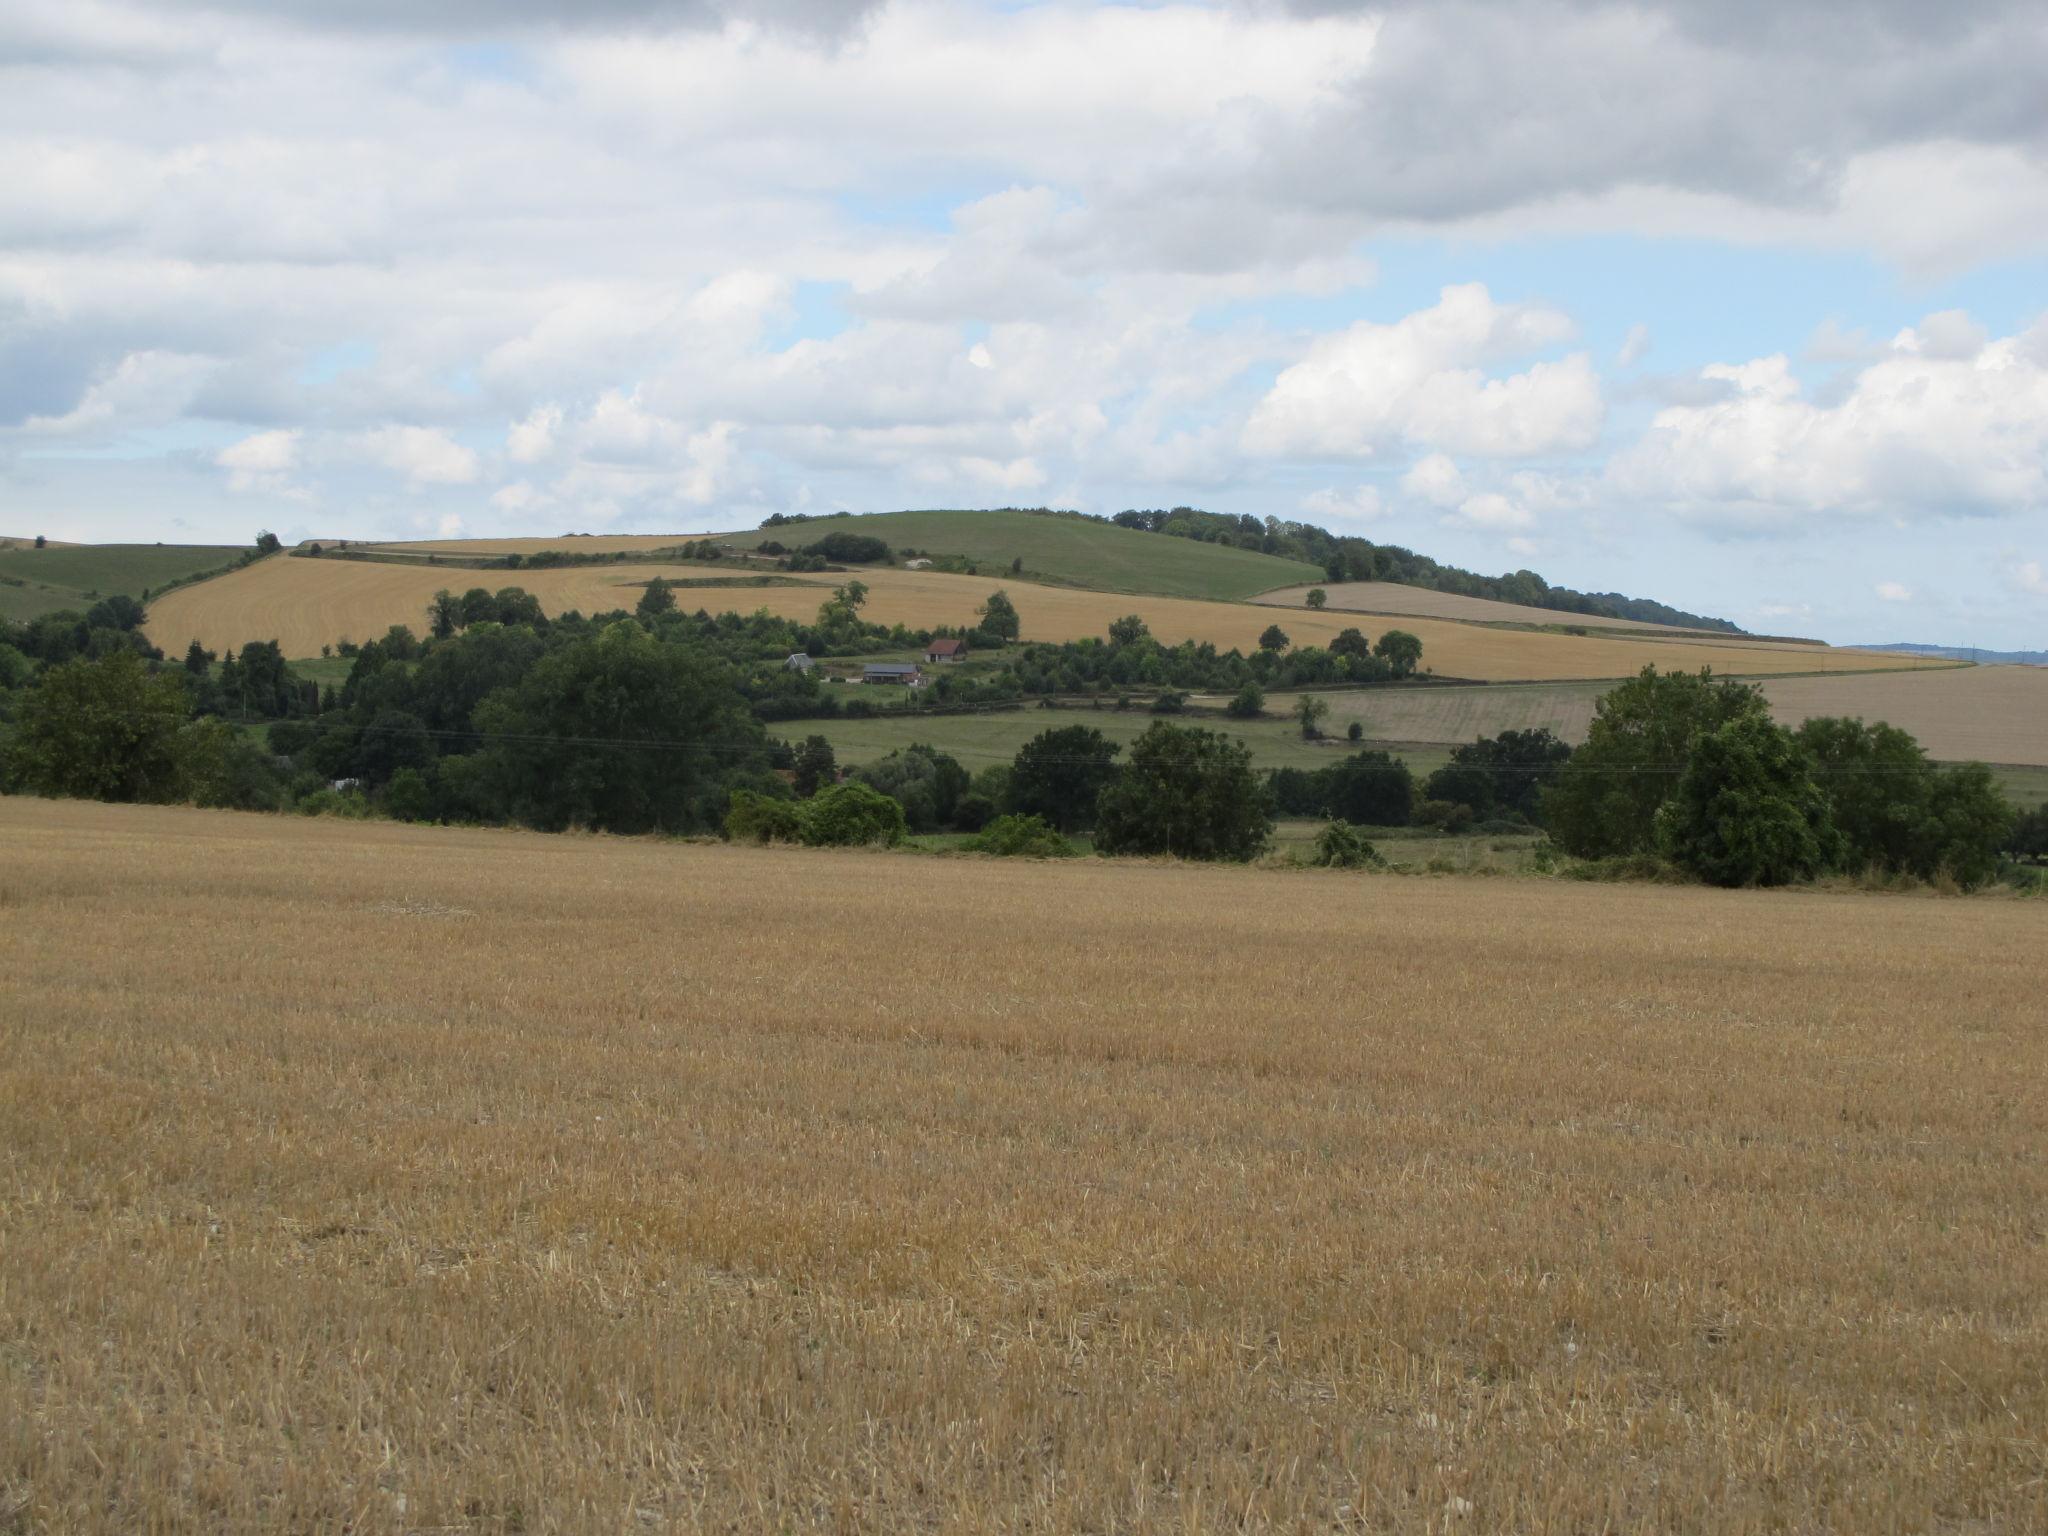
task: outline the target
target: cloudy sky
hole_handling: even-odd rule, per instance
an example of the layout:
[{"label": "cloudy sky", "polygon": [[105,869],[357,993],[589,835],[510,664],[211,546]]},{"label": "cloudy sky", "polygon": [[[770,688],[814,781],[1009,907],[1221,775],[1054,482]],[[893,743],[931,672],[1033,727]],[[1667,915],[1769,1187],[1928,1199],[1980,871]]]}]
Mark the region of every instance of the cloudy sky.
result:
[{"label": "cloudy sky", "polygon": [[80,539],[238,540],[265,525],[289,537],[745,528],[772,511],[1011,505],[1200,507],[1308,519],[1490,571],[1530,566],[1558,583],[1647,594],[1769,631],[2010,646],[2048,644],[2048,21],[2038,2],[1935,7],[1916,0],[1501,0],[1486,5],[933,3],[929,0],[243,0],[215,5],[3,0],[0,49],[0,532]]}]

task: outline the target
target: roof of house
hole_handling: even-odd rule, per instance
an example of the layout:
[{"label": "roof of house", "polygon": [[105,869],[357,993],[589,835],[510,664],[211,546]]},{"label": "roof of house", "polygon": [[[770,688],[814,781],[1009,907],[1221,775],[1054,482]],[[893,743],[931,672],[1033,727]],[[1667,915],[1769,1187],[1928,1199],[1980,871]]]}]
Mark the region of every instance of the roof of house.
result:
[{"label": "roof of house", "polygon": [[949,655],[958,654],[966,650],[966,642],[956,638],[942,638],[931,641],[927,653],[931,655]]},{"label": "roof of house", "polygon": [[864,672],[873,675],[905,675],[917,673],[918,667],[913,663],[874,663],[864,666]]}]

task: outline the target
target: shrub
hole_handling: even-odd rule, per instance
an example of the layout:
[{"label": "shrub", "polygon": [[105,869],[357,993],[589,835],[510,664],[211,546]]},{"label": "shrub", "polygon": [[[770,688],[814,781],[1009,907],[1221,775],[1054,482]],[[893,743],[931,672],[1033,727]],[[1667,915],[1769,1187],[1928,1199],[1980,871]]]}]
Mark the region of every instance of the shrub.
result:
[{"label": "shrub", "polygon": [[1265,700],[1264,694],[1255,684],[1247,683],[1233,698],[1226,707],[1226,713],[1233,718],[1245,719],[1256,718],[1262,713]]},{"label": "shrub", "polygon": [[1726,886],[1768,886],[1809,879],[1836,863],[1841,841],[1831,821],[1828,799],[1814,782],[1811,760],[1790,732],[1757,713],[1732,720],[1698,738],[1679,783],[1655,819],[1659,848],[1668,858],[1714,884]]},{"label": "shrub", "polygon": [[1313,863],[1321,867],[1344,868],[1379,867],[1385,863],[1372,844],[1356,827],[1345,821],[1332,821],[1321,830],[1314,845]]},{"label": "shrub", "polygon": [[800,841],[802,836],[802,814],[795,803],[740,788],[732,793],[723,826],[723,833],[727,840],[760,844]]},{"label": "shrub", "polygon": [[902,841],[907,831],[903,809],[894,799],[865,783],[852,781],[825,789],[804,805],[800,814],[799,834],[802,842],[812,846],[894,845]]},{"label": "shrub", "polygon": [[433,819],[433,792],[424,774],[415,767],[402,767],[395,772],[385,789],[383,799],[386,813],[396,819],[409,822],[425,821]]},{"label": "shrub", "polygon": [[876,537],[835,531],[804,547],[803,552],[826,560],[850,564],[884,562],[890,558],[890,549],[884,541]]},{"label": "shrub", "polygon": [[1068,857],[1075,852],[1065,837],[1040,816],[1014,814],[999,817],[989,823],[979,836],[966,845],[972,851],[1006,857]]}]

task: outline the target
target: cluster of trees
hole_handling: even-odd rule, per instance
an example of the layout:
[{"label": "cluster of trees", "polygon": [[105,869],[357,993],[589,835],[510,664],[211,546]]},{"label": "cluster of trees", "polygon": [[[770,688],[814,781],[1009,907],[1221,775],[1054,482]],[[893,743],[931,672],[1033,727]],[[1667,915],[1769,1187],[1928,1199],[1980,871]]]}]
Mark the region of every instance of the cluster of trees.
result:
[{"label": "cluster of trees", "polygon": [[2014,813],[1982,764],[1936,767],[1910,735],[1889,725],[1816,717],[1793,731],[1775,723],[1758,688],[1699,674],[1644,672],[1600,698],[1589,736],[1543,794],[1542,807],[1552,838],[1569,853],[1588,858],[1659,854],[1711,883],[1775,886],[1838,870],[1949,879],[1969,888],[1991,877],[2014,829]]},{"label": "cluster of trees", "polygon": [[1611,593],[1584,593],[1550,585],[1534,571],[1520,570],[1493,578],[1443,564],[1400,546],[1378,544],[1360,537],[1335,535],[1315,525],[1272,518],[1211,513],[1187,507],[1169,509],[1127,510],[1110,519],[1116,526],[1253,550],[1319,565],[1331,581],[1386,581],[1572,613],[1629,619],[1649,623],[1742,632],[1730,622],[1689,613],[1658,602]]}]

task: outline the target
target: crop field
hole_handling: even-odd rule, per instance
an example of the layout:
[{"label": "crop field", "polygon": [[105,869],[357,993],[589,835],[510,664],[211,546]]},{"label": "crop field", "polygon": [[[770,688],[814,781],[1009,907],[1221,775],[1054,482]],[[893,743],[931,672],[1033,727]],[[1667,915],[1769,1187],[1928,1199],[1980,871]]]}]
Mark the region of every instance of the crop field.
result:
[{"label": "crop field", "polygon": [[240,551],[235,547],[145,544],[123,545],[53,545],[36,551],[31,539],[0,541],[0,616],[21,620],[58,610],[85,610],[101,597],[122,594],[134,596],[167,583],[228,564]]},{"label": "crop field", "polygon": [[955,555],[984,564],[993,573],[1008,574],[1013,561],[1022,559],[1024,577],[1102,590],[1239,601],[1269,589],[1317,579],[1321,571],[1314,565],[1227,546],[1134,531],[1091,521],[999,511],[921,511],[837,517],[792,526],[725,535],[722,540],[732,548],[750,550],[766,539],[796,547],[838,530],[880,538],[893,549],[916,548],[937,555]]},{"label": "crop field", "polygon": [[699,532],[668,534],[610,535],[567,535],[552,537],[519,537],[381,542],[351,541],[353,547],[374,551],[423,556],[434,553],[485,556],[555,552],[590,554],[664,550],[708,536]]},{"label": "crop field", "polygon": [[1082,860],[1025,865],[433,829],[0,799],[0,1507],[21,1530],[1164,1529],[2021,1531],[2048,1527],[2048,1023],[2039,903],[1188,868]]},{"label": "crop field", "polygon": [[1857,715],[1872,721],[1884,720],[1913,734],[1933,757],[1948,760],[1979,760],[1995,763],[2048,765],[2048,667],[1978,666],[1910,674],[1890,674],[1837,678],[1784,678],[1765,681],[1765,691],[1779,720],[1794,724],[1813,714]]},{"label": "crop field", "polygon": [[[149,636],[167,651],[182,651],[194,637],[213,650],[254,639],[277,638],[288,656],[316,655],[322,643],[373,638],[395,623],[421,629],[428,602],[440,587],[520,585],[550,613],[631,608],[651,578],[675,575],[673,567],[612,565],[533,571],[479,572],[378,563],[277,558],[167,596],[151,608]],[[871,589],[864,618],[915,627],[970,624],[988,593],[1006,589],[1017,604],[1025,638],[1058,641],[1104,635],[1115,617],[1137,612],[1163,642],[1197,639],[1248,650],[1277,615],[1260,605],[1120,594],[944,573],[883,569],[853,573]],[[1490,679],[1607,678],[1631,674],[1647,662],[1748,672],[1926,667],[1914,658],[1803,646],[1533,633],[1438,620],[1404,619],[1400,624],[1424,639],[1425,664],[1441,675]],[[693,587],[678,600],[714,611],[767,611],[807,619],[844,575],[826,575],[779,587]],[[1296,644],[1325,643],[1356,618],[1304,611],[1286,616],[1286,629]],[[1183,543],[1162,536],[1132,534],[1157,543]]]},{"label": "crop field", "polygon": [[1307,592],[1320,588],[1327,594],[1327,609],[1359,614],[1447,618],[1472,622],[1578,626],[1596,629],[1649,630],[1653,632],[1680,635],[1703,634],[1731,638],[1714,631],[1647,625],[1643,621],[1573,613],[1387,582],[1322,582],[1270,591],[1252,599],[1260,604],[1306,608]]}]

